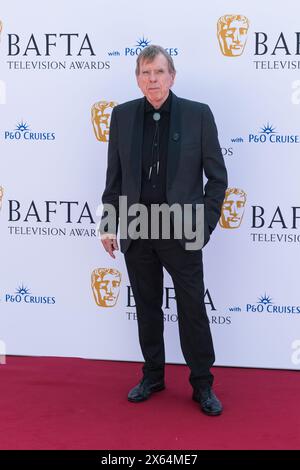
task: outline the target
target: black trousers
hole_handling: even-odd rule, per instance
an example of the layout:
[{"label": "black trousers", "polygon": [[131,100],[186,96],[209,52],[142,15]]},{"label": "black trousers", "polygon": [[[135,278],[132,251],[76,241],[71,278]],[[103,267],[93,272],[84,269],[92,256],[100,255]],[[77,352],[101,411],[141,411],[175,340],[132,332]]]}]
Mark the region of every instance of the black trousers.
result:
[{"label": "black trousers", "polygon": [[193,388],[197,390],[213,384],[213,376],[210,371],[215,359],[212,339],[204,302],[204,291],[203,274],[202,251],[185,251],[177,239],[168,240],[160,239],[156,240],[146,239],[133,240],[125,255],[125,260],[136,305],[139,337],[140,344],[144,359],[143,375],[156,382],[164,377],[165,354],[163,334],[164,328],[164,323],[162,307],[163,297],[163,267],[167,270],[173,281],[176,298],[180,340],[182,351],[186,362],[190,369],[190,382]]}]

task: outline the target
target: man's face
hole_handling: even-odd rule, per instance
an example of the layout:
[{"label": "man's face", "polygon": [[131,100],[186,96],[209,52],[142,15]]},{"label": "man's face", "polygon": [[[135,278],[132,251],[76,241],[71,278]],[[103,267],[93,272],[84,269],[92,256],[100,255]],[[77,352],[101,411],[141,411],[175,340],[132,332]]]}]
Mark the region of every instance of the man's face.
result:
[{"label": "man's face", "polygon": [[244,211],[245,203],[245,196],[241,194],[230,193],[225,199],[224,204],[223,202],[220,224],[223,228],[238,228],[241,223]]},{"label": "man's face", "polygon": [[101,276],[97,276],[94,281],[94,294],[97,305],[105,307],[110,307],[114,306],[117,300],[119,292],[120,282],[120,276],[117,274],[107,273]]},{"label": "man's face", "polygon": [[238,56],[242,54],[244,49],[247,38],[248,24],[243,20],[233,20],[229,21],[227,25],[222,25],[222,28],[219,34],[219,40],[223,54],[226,56]]},{"label": "man's face", "polygon": [[169,91],[174,82],[175,77],[175,73],[170,73],[167,60],[161,53],[154,58],[153,62],[141,61],[139,73],[137,77],[137,82],[139,87],[148,100],[155,108],[159,108],[168,97]]}]

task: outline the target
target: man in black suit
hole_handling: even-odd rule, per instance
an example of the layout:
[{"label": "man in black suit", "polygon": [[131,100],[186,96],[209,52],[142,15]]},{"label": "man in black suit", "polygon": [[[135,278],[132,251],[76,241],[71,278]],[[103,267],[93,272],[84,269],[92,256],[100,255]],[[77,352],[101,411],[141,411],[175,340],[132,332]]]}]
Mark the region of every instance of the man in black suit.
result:
[{"label": "man in black suit", "polygon": [[[227,183],[227,175],[217,135],[217,131],[213,116],[207,105],[177,97],[170,89],[174,82],[176,72],[172,58],[162,47],[152,45],[143,49],[137,59],[136,74],[138,85],[145,97],[114,107],[111,118],[106,185],[102,199],[104,209],[110,205],[115,209],[122,225],[119,196],[127,196],[127,205],[140,204],[148,209],[161,204],[183,208],[187,205],[191,206],[194,228],[197,206],[204,208],[204,219],[197,229],[202,231],[204,243],[197,249],[188,249],[186,232],[179,239],[171,213],[171,231],[168,239],[163,236],[160,222],[158,236],[151,237],[151,227],[157,228],[149,215],[147,237],[136,238],[137,226],[135,235],[120,240],[136,305],[140,346],[145,360],[142,381],[128,393],[128,401],[139,402],[148,399],[153,393],[165,389],[164,378],[165,356],[163,334],[164,324],[162,307],[163,287],[163,267],[169,272],[173,281],[176,297],[181,348],[186,362],[190,369],[190,382],[193,388],[193,399],[200,403],[201,410],[208,415],[219,415],[222,411],[222,405],[212,390],[213,376],[210,370],[215,358],[208,318],[205,310],[202,255],[202,245],[207,243],[219,219]],[[117,223],[115,233],[107,229],[102,231],[102,242],[105,249],[113,258],[117,249]],[[203,189],[203,172],[208,180]],[[129,226],[130,216],[125,223]]]}]

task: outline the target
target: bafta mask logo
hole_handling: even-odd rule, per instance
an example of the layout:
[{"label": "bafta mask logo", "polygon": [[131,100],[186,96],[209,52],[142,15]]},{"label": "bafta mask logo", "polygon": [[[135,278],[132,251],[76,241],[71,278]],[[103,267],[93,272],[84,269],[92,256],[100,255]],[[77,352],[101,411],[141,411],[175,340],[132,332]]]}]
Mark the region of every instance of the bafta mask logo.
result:
[{"label": "bafta mask logo", "polygon": [[249,22],[248,18],[243,15],[225,15],[220,17],[217,24],[217,35],[221,51],[225,56],[232,57],[236,57],[242,55],[246,44],[247,39],[247,35],[249,27]]},{"label": "bafta mask logo", "polygon": [[110,120],[112,110],[118,103],[111,101],[110,102],[106,101],[99,101],[92,106],[91,115],[94,132],[96,137],[98,141],[104,142],[108,142],[109,138],[109,134]]},{"label": "bafta mask logo", "polygon": [[4,192],[3,186],[2,188],[0,185],[0,212],[2,208],[2,203]]},{"label": "bafta mask logo", "polygon": [[226,191],[221,213],[221,217],[219,221],[222,228],[229,229],[234,229],[240,227],[243,218],[247,195],[243,190],[236,188],[228,188]]},{"label": "bafta mask logo", "polygon": [[101,307],[112,307],[116,304],[119,294],[120,287],[121,281],[121,274],[118,270],[114,269],[106,268],[101,268],[93,270],[91,278],[92,290],[96,304]]}]

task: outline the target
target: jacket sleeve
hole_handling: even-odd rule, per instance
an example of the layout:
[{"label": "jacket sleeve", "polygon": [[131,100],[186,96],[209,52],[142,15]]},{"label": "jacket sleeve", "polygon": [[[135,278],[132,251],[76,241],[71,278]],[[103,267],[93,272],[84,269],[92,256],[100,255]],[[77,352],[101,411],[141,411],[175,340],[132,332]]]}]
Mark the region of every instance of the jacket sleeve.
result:
[{"label": "jacket sleeve", "polygon": [[204,195],[205,217],[208,224],[209,232],[212,233],[216,226],[219,219],[227,185],[227,173],[218,138],[218,133],[214,118],[209,106],[205,105],[202,117],[202,153],[204,173],[207,179],[207,182],[204,188]]},{"label": "jacket sleeve", "polygon": [[[106,179],[106,183],[102,198],[103,207],[102,220],[107,214],[108,205],[112,205],[115,209],[116,214],[115,227],[115,232],[117,234],[119,213],[119,197],[121,193],[121,185],[122,177],[120,159],[118,148],[118,132],[116,112],[116,108],[113,108],[111,118],[109,138]],[[103,230],[110,232],[109,227],[108,230]]]}]

